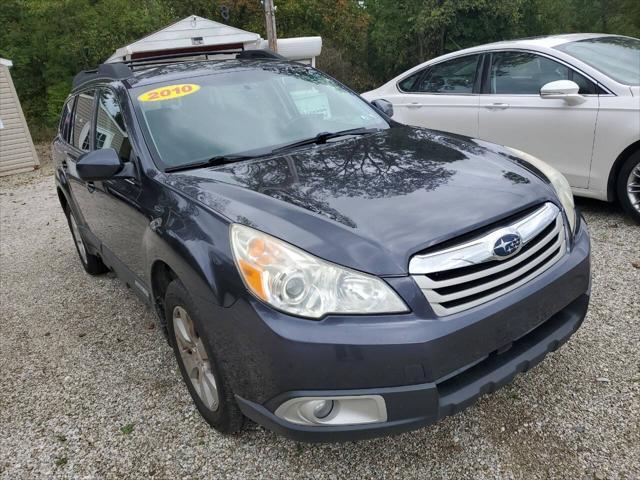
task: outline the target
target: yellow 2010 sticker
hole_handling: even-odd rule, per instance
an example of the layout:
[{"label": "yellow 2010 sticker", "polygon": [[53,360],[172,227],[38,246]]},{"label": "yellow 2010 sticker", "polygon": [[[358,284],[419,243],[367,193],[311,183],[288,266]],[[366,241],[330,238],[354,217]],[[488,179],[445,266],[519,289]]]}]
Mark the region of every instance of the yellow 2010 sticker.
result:
[{"label": "yellow 2010 sticker", "polygon": [[154,89],[141,94],[137,99],[142,102],[147,102],[167,100],[189,95],[196,92],[200,89],[200,86],[196,84],[179,84],[175,85],[170,85]]}]

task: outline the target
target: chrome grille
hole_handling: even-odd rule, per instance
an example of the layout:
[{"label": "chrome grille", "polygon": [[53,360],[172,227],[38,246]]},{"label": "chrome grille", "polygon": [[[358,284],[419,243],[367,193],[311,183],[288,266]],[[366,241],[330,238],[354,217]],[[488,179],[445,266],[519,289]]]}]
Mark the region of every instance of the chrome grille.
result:
[{"label": "chrome grille", "polygon": [[[409,267],[410,272],[437,315],[442,316],[457,313],[489,301],[507,293],[526,283],[556,263],[566,253],[566,235],[562,213],[553,203],[546,203],[539,208],[522,218],[469,241],[438,251],[412,257]],[[512,255],[504,258],[497,255],[494,250],[497,242],[506,235],[517,234],[522,241],[519,250]]]}]

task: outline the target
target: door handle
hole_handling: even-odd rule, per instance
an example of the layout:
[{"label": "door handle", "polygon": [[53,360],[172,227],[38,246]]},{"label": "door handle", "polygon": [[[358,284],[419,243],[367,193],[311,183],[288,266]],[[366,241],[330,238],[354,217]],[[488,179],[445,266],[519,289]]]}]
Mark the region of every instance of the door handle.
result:
[{"label": "door handle", "polygon": [[507,103],[494,103],[490,105],[486,105],[485,108],[491,110],[503,110],[508,108],[511,106]]},{"label": "door handle", "polygon": [[420,103],[416,102],[412,102],[408,104],[405,105],[409,108],[420,108],[422,105]]},{"label": "door handle", "polygon": [[94,182],[90,181],[86,183],[87,190],[91,193],[93,193],[94,192],[96,188]]}]

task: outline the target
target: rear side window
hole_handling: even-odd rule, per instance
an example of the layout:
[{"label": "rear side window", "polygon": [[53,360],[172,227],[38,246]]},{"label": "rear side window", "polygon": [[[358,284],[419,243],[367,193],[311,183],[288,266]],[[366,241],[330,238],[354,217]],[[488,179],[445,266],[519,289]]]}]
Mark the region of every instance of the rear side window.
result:
[{"label": "rear side window", "polygon": [[75,97],[71,97],[64,106],[62,112],[61,119],[59,127],[59,134],[62,139],[69,143],[71,139],[72,124],[73,118],[73,108],[75,100]]},{"label": "rear side window", "polygon": [[472,93],[479,59],[480,55],[471,55],[446,61],[433,66],[428,71],[418,83],[416,87],[417,91],[425,93],[460,94],[468,94]]},{"label": "rear side window", "polygon": [[131,153],[131,148],[128,136],[124,122],[121,109],[114,93],[108,89],[102,89],[99,94],[98,107],[96,121],[95,144],[95,149],[114,148],[123,161],[128,161]]},{"label": "rear side window", "polygon": [[539,95],[541,87],[550,82],[560,80],[571,80],[578,84],[580,94],[595,94],[598,90],[595,84],[579,73],[560,63],[546,57],[526,52],[501,52],[492,55],[490,74],[490,94],[522,94]]},{"label": "rear side window", "polygon": [[424,70],[421,70],[400,81],[398,84],[399,89],[404,92],[409,93],[418,92],[417,87],[418,81],[424,72]]},{"label": "rear side window", "polygon": [[73,127],[73,145],[77,148],[84,151],[90,151],[91,128],[93,113],[93,109],[94,91],[86,91],[77,95]]}]

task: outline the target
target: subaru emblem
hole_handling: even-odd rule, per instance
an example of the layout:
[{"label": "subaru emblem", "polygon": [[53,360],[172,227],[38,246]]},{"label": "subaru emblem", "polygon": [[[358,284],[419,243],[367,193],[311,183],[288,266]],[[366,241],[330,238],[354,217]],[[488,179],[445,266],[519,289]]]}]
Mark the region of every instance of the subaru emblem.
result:
[{"label": "subaru emblem", "polygon": [[493,250],[495,256],[505,258],[513,255],[519,251],[522,245],[521,237],[516,233],[513,233],[504,235],[498,239],[494,245]]}]

